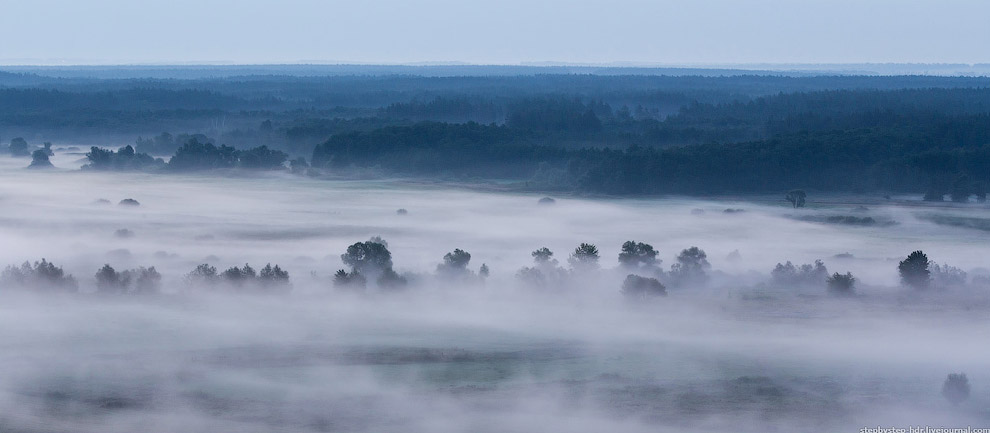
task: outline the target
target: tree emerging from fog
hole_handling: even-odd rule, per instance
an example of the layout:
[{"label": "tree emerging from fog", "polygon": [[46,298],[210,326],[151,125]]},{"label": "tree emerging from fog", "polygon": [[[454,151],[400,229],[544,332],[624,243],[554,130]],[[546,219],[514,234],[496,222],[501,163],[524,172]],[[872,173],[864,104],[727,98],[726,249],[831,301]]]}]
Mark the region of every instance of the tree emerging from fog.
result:
[{"label": "tree emerging from fog", "polygon": [[473,272],[467,269],[471,259],[471,254],[458,248],[451,252],[445,254],[443,258],[443,262],[437,265],[437,273],[441,278],[454,279],[461,279],[474,276]]},{"label": "tree emerging from fog", "polygon": [[797,208],[804,207],[805,205],[807,195],[804,190],[796,189],[788,192],[785,197],[786,200],[791,203],[793,208]]},{"label": "tree emerging from fog", "polygon": [[559,287],[566,283],[569,276],[567,270],[559,266],[559,262],[553,258],[554,253],[548,247],[542,247],[530,253],[534,263],[534,267],[524,267],[516,273],[516,278],[524,285],[534,288],[542,288]]},{"label": "tree emerging from fog", "polygon": [[651,268],[659,266],[661,262],[656,259],[658,252],[650,245],[645,243],[632,241],[625,241],[621,247],[621,251],[618,256],[618,260],[621,265],[628,268]]},{"label": "tree emerging from fog", "polygon": [[25,262],[20,266],[8,266],[0,275],[0,279],[5,285],[27,289],[75,292],[78,288],[78,283],[72,275],[65,273],[61,267],[57,266],[43,258],[32,266],[29,262]]},{"label": "tree emerging from fog", "polygon": [[942,390],[942,394],[948,401],[954,405],[958,405],[970,397],[970,387],[968,379],[964,373],[960,373],[958,374],[949,374],[943,384]]},{"label": "tree emerging from fog", "polygon": [[948,288],[964,286],[967,282],[967,273],[959,268],[944,264],[940,265],[936,263],[931,263],[930,271],[931,281],[939,288]]},{"label": "tree emerging from fog", "polygon": [[387,242],[376,236],[365,242],[358,242],[350,245],[341,257],[342,262],[351,268],[351,273],[363,274],[363,278],[369,278],[375,281],[380,288],[393,289],[400,288],[406,285],[407,281],[392,269],[393,264],[391,254],[387,247]]},{"label": "tree emerging from fog", "polygon": [[918,289],[924,289],[929,287],[931,282],[928,257],[922,251],[918,250],[913,252],[904,260],[899,263],[898,269],[901,281],[904,285]]},{"label": "tree emerging from fog", "polygon": [[148,268],[140,267],[135,269],[118,272],[107,263],[95,275],[97,288],[97,292],[101,294],[115,295],[126,294],[138,294],[145,295],[159,293],[161,285],[161,276],[153,266]]},{"label": "tree emerging from fog", "polygon": [[829,276],[828,270],[821,260],[817,260],[812,264],[803,264],[798,267],[794,265],[789,261],[784,264],[778,263],[771,273],[772,281],[774,285],[781,287],[810,286],[819,287],[824,284]]},{"label": "tree emerging from fog", "polygon": [[625,279],[622,285],[621,292],[624,296],[634,299],[643,299],[651,297],[667,296],[666,287],[660,281],[655,278],[650,278],[638,276],[630,273]]},{"label": "tree emerging from fog", "polygon": [[837,272],[826,279],[827,286],[829,293],[836,295],[851,295],[854,291],[854,285],[856,280],[851,273],[841,274]]},{"label": "tree emerging from fog", "polygon": [[568,262],[574,270],[583,271],[598,270],[599,253],[597,247],[593,244],[585,243],[581,243],[568,258]]},{"label": "tree emerging from fog", "polygon": [[35,169],[53,168],[54,167],[50,160],[50,150],[39,149],[32,152],[32,161],[28,167],[28,168]]},{"label": "tree emerging from fog", "polygon": [[707,260],[707,254],[702,250],[697,247],[691,247],[682,251],[677,257],[677,262],[671,266],[670,279],[680,285],[691,285],[702,284],[706,282],[708,278],[707,271],[712,267]]}]

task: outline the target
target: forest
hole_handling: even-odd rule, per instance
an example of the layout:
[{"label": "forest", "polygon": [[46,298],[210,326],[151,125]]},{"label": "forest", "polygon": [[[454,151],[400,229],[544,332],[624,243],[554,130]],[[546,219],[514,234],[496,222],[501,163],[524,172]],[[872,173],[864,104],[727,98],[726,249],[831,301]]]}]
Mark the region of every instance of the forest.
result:
[{"label": "forest", "polygon": [[70,135],[73,143],[98,148],[89,153],[91,169],[181,171],[228,168],[288,170],[313,176],[395,176],[475,183],[497,181],[521,190],[618,195],[694,195],[767,193],[799,188],[823,192],[908,193],[937,198],[953,192],[981,197],[990,178],[990,82],[978,77],[762,75],[755,73],[714,75],[720,71],[635,71],[599,69],[585,74],[542,74],[540,68],[523,69],[515,75],[493,66],[488,75],[451,74],[456,68],[422,69],[407,75],[348,75],[346,67],[325,76],[251,75],[218,78],[187,73],[183,78],[86,77],[82,72],[25,71],[0,74],[0,140],[11,155],[27,156],[44,141],[59,145]]}]

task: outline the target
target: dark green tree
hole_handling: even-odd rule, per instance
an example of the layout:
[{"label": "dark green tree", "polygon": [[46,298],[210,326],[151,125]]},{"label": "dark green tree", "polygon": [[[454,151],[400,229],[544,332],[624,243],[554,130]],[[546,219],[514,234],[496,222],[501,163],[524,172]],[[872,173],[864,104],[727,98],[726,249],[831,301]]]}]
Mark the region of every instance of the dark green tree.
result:
[{"label": "dark green tree", "polygon": [[931,282],[928,257],[922,251],[918,250],[913,252],[904,260],[899,263],[898,269],[902,283],[913,288],[922,289],[928,288]]}]

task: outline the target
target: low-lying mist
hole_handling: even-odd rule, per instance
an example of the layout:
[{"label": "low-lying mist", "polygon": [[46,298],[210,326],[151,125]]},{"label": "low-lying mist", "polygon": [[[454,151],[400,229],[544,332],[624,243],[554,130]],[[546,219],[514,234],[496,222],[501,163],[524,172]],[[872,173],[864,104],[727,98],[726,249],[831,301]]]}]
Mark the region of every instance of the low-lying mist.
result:
[{"label": "low-lying mist", "polygon": [[[540,204],[541,195],[490,192],[398,181],[330,181],[280,174],[245,177],[83,172],[78,170],[80,155],[57,153],[52,171],[23,170],[24,160],[0,158],[0,265],[33,271],[42,259],[74,277],[72,288],[49,287],[29,278],[16,283],[7,271],[0,292],[0,432],[128,432],[515,431],[857,431],[864,427],[990,425],[990,350],[985,348],[990,298],[985,248],[990,232],[950,221],[980,219],[985,206],[921,207],[897,200],[810,196],[808,208],[792,209],[779,197],[742,200],[560,198]],[[364,271],[364,286],[341,284],[336,272],[360,270],[341,259],[349,247],[369,240],[386,246],[399,284],[384,284],[375,271]],[[927,290],[902,287],[898,264],[917,249],[941,267]],[[96,274],[107,264],[136,288],[141,267],[161,275],[142,293],[116,293]],[[830,274],[850,272],[856,279],[851,292],[835,297],[821,279],[805,284],[818,259]],[[618,257],[626,241],[647,242],[658,254],[648,266],[621,266]],[[288,273],[288,283],[251,277],[247,283],[224,271],[247,264],[260,275],[268,263]],[[966,373],[970,393],[956,405],[943,396],[943,385],[949,373]],[[597,265],[569,257],[583,242],[597,247]],[[624,284],[630,274],[657,280],[637,293]],[[204,263],[215,268],[217,277],[203,278],[192,271]],[[543,261],[533,253],[544,247],[554,254]]]}]

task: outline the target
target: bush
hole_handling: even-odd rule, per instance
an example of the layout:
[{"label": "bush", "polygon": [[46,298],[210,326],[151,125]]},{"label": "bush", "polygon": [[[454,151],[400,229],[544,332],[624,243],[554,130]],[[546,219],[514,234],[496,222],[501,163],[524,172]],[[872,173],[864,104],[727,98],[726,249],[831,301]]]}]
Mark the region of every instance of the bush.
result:
[{"label": "bush", "polygon": [[835,273],[827,278],[827,286],[830,293],[838,295],[848,295],[853,294],[855,279],[851,273],[847,272],[846,274]]},{"label": "bush", "polygon": [[642,299],[650,297],[667,296],[666,288],[662,283],[655,278],[648,278],[635,275],[629,273],[623,283],[621,293],[627,297],[637,299]]}]

